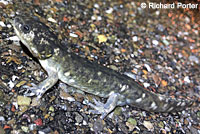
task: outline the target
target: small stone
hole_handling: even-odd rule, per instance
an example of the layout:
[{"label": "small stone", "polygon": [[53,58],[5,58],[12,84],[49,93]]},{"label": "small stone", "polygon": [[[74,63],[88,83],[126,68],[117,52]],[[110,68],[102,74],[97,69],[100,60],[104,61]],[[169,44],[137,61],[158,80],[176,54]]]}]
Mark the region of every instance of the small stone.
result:
[{"label": "small stone", "polygon": [[149,131],[153,131],[154,129],[153,124],[149,121],[144,121],[143,124]]},{"label": "small stone", "polygon": [[10,28],[13,26],[11,24],[7,24],[7,27]]},{"label": "small stone", "polygon": [[148,64],[144,64],[144,65],[149,73],[150,71],[151,73],[151,68]]},{"label": "small stone", "polygon": [[0,116],[0,121],[3,121],[1,122],[5,121],[5,118],[3,116]]},{"label": "small stone", "polygon": [[88,124],[84,119],[83,121],[83,125],[87,125]]},{"label": "small stone", "polygon": [[20,87],[26,83],[26,81],[22,81],[17,84],[16,83],[16,87]]},{"label": "small stone", "polygon": [[160,11],[158,10],[155,12],[157,16],[160,14]]},{"label": "small stone", "polygon": [[106,9],[106,13],[111,14],[113,12],[113,8],[110,7],[107,11]]},{"label": "small stone", "polygon": [[19,110],[18,115],[20,115],[24,114],[24,111],[25,113],[28,109],[28,106],[23,106],[25,105],[19,107],[20,111]]},{"label": "small stone", "polygon": [[[123,74],[133,79],[137,79],[136,78],[135,74],[134,74],[130,72],[126,72]],[[136,70],[136,72],[137,72],[137,71]]]},{"label": "small stone", "polygon": [[128,126],[129,130],[129,131],[133,131],[135,127],[135,125],[130,124],[132,123],[126,122],[126,126]]},{"label": "small stone", "polygon": [[17,104],[20,105],[29,106],[31,102],[31,98],[23,96],[18,96],[17,99]]},{"label": "small stone", "polygon": [[10,1],[8,0],[0,0],[0,3],[3,3],[4,5],[8,5],[9,2],[10,4]]},{"label": "small stone", "polygon": [[49,21],[55,23],[56,23],[58,22],[54,19],[50,17],[51,18],[46,19]]},{"label": "small stone", "polygon": [[79,36],[76,34],[72,33],[68,34],[72,37],[77,38]]},{"label": "small stone", "polygon": [[21,126],[21,129],[26,133],[28,133],[28,129],[29,131],[28,127],[24,126]]},{"label": "small stone", "polygon": [[137,125],[137,121],[135,119],[131,118],[129,118],[128,121],[129,123],[135,126]]},{"label": "small stone", "polygon": [[5,23],[2,21],[0,21],[0,26],[5,27],[6,27]]},{"label": "small stone", "polygon": [[40,105],[41,101],[41,99],[39,99],[36,97],[35,96],[32,100],[31,106],[36,106]]},{"label": "small stone", "polygon": [[199,63],[199,59],[195,56],[189,56],[189,60],[192,62],[195,62],[197,65]]},{"label": "small stone", "polygon": [[149,74],[148,73],[146,70],[142,70],[142,71],[144,74],[145,75]]},{"label": "small stone", "polygon": [[200,119],[200,111],[199,112],[198,110],[197,115]]},{"label": "small stone", "polygon": [[166,40],[161,41],[166,45],[168,46],[169,44],[170,43]]},{"label": "small stone", "polygon": [[184,82],[189,83],[190,83],[190,79],[189,76],[187,76],[184,78]]},{"label": "small stone", "polygon": [[60,92],[60,97],[65,100],[67,100],[71,102],[75,101],[75,100],[71,95],[66,92],[62,90]]},{"label": "small stone", "polygon": [[139,41],[138,40],[138,37],[136,36],[135,36],[131,39],[135,42]]},{"label": "small stone", "polygon": [[30,124],[29,125],[29,130],[31,131],[35,130],[37,126],[35,125],[37,124],[32,124],[34,123]]},{"label": "small stone", "polygon": [[157,40],[153,40],[152,43],[157,46],[159,43]]},{"label": "small stone", "polygon": [[35,120],[34,123],[38,126],[42,126],[43,124],[42,119],[39,118]]},{"label": "small stone", "polygon": [[104,35],[98,35],[98,37],[97,37],[99,41],[99,43],[106,42],[107,41],[107,37]]},{"label": "small stone", "polygon": [[158,125],[160,128],[164,128],[164,124],[161,120],[158,124]]},{"label": "small stone", "polygon": [[94,6],[95,8],[99,8],[99,4],[95,3]]},{"label": "small stone", "polygon": [[150,84],[145,82],[144,84],[143,84],[145,88],[149,87],[150,85]]},{"label": "small stone", "polygon": [[76,116],[75,115],[75,119],[77,123],[81,123],[83,121],[83,117],[77,112],[75,112]]},{"label": "small stone", "polygon": [[163,87],[167,86],[168,83],[166,82],[168,81],[162,80],[161,83]]},{"label": "small stone", "polygon": [[10,89],[12,89],[15,85],[15,83],[11,81],[9,81],[8,84]]},{"label": "small stone", "polygon": [[49,109],[49,111],[54,112],[54,110],[55,110],[53,106],[50,106]]},{"label": "small stone", "polygon": [[186,119],[184,119],[184,124],[187,125],[189,124],[189,121]]}]

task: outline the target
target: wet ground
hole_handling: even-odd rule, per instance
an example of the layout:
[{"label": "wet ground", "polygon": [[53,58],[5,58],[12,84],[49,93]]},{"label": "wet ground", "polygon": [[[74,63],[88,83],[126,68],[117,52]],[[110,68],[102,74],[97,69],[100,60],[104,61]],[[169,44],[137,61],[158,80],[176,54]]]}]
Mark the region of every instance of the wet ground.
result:
[{"label": "wet ground", "polygon": [[[17,134],[18,133],[52,133],[56,134],[73,133],[153,133],[173,134],[178,133],[196,134],[200,133],[200,111],[199,106],[200,84],[200,36],[199,32],[200,20],[200,11],[198,5],[198,9],[157,9],[141,8],[141,1],[134,2],[132,1],[92,1],[88,0],[84,1],[63,1],[65,0],[41,1],[37,0],[31,1],[16,1],[0,1],[0,64],[0,134],[9,133]],[[68,50],[81,56],[115,70],[119,71],[120,73],[129,72],[132,78],[139,82],[149,90],[176,98],[181,97],[188,99],[196,100],[197,103],[192,107],[176,113],[151,113],[130,106],[118,107],[102,121],[98,115],[91,114],[87,111],[93,109],[85,104],[95,98],[105,102],[105,99],[83,93],[72,92],[73,88],[59,82],[43,96],[40,106],[34,101],[34,97],[22,97],[25,90],[22,86],[37,83],[46,78],[46,74],[37,61],[30,54],[16,36],[8,20],[17,15],[25,14],[29,16],[36,16],[54,30],[63,45],[67,46]]]}]

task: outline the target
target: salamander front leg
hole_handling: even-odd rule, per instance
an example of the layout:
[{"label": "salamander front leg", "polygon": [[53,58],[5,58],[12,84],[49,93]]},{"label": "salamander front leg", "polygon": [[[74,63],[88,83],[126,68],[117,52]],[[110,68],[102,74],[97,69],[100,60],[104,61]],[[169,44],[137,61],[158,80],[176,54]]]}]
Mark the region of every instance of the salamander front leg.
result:
[{"label": "salamander front leg", "polygon": [[101,102],[96,101],[96,99],[94,99],[94,101],[95,105],[91,103],[89,103],[90,106],[96,110],[89,110],[89,112],[96,114],[101,114],[100,118],[102,119],[106,117],[117,105],[118,100],[119,98],[119,94],[117,93],[114,93],[110,94],[110,95],[106,103],[105,104]]},{"label": "salamander front leg", "polygon": [[53,72],[55,71],[49,69],[48,71],[47,69],[48,75],[48,77],[43,81],[37,85],[33,84],[32,83],[32,87],[27,86],[23,86],[23,88],[25,88],[29,90],[23,95],[28,96],[35,96],[33,95],[37,96],[38,99],[40,99],[46,91],[54,85],[58,80],[57,72]]}]

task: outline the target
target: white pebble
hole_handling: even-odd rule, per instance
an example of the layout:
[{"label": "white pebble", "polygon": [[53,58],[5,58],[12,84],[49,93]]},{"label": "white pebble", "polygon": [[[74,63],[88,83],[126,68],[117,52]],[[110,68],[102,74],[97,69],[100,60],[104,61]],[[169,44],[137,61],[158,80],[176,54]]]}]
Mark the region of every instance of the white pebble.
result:
[{"label": "white pebble", "polygon": [[7,27],[10,28],[13,26],[11,24],[7,24]]},{"label": "white pebble", "polygon": [[5,118],[2,116],[0,116],[0,121],[5,121]]},{"label": "white pebble", "polygon": [[108,14],[111,14],[113,12],[113,8],[110,7],[107,11],[106,9],[106,13]]},{"label": "white pebble", "polygon": [[157,40],[153,40],[152,43],[157,46],[159,43]]},{"label": "white pebble", "polygon": [[139,41],[138,40],[138,37],[136,36],[135,36],[131,39],[135,42]]},{"label": "white pebble", "polygon": [[2,21],[0,21],[0,26],[5,27],[6,27],[5,23]]},{"label": "white pebble", "polygon": [[13,37],[6,38],[6,40],[19,41],[21,40],[16,36],[11,36]]},{"label": "white pebble", "polygon": [[11,89],[16,85],[11,81],[9,81],[8,84],[10,89]]},{"label": "white pebble", "polygon": [[77,37],[79,36],[73,33],[68,34],[72,37],[78,38]]},{"label": "white pebble", "polygon": [[13,75],[12,77],[12,81],[15,81],[17,79],[15,78],[19,78],[17,76]]},{"label": "white pebble", "polygon": [[94,5],[95,8],[99,8],[99,6],[96,2]]},{"label": "white pebble", "polygon": [[189,83],[190,83],[189,75],[188,77],[187,75],[184,79],[184,82]]},{"label": "white pebble", "polygon": [[3,3],[4,5],[8,5],[9,2],[10,4],[10,0],[0,0],[0,3]]},{"label": "white pebble", "polygon": [[99,16],[97,18],[98,21],[102,20],[102,18],[103,17]]},{"label": "white pebble", "polygon": [[149,65],[148,64],[144,64],[144,65],[149,73],[150,71],[151,73],[151,69]]},{"label": "white pebble", "polygon": [[143,84],[145,88],[149,87],[151,85],[149,83],[145,83]]},{"label": "white pebble", "polygon": [[48,21],[55,23],[57,23],[57,21],[56,20],[52,18],[48,18]]},{"label": "white pebble", "polygon": [[94,16],[91,17],[92,20],[96,20],[96,17]]}]

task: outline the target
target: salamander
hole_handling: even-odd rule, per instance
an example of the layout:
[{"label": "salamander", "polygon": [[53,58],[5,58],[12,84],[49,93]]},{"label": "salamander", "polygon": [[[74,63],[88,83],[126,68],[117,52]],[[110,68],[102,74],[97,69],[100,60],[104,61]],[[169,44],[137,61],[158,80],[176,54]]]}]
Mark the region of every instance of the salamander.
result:
[{"label": "salamander", "polygon": [[102,103],[95,100],[95,104],[89,103],[90,106],[94,108],[93,113],[100,114],[102,119],[111,112],[117,106],[129,105],[135,107],[151,112],[174,112],[182,110],[189,106],[193,105],[193,101],[187,99],[173,98],[172,97],[154,93],[147,90],[131,78],[125,75],[101,65],[95,62],[92,62],[73,53],[67,51],[64,47],[59,41],[51,28],[50,28],[39,20],[32,17],[24,16],[16,16],[11,22],[13,27],[16,34],[24,45],[28,48],[32,55],[38,59],[40,63],[43,68],[47,73],[48,77],[37,85],[32,86],[27,88],[31,92],[24,95],[31,96],[35,95],[39,100],[43,95],[44,93],[54,85],[59,80],[65,83],[70,86],[74,87],[85,92],[104,98],[108,98],[106,104]]}]

